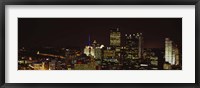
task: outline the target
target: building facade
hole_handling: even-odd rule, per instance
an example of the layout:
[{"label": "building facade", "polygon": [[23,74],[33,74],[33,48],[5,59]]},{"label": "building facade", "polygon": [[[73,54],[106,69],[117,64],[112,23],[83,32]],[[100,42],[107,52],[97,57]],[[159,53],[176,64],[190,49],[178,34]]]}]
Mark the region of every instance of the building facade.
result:
[{"label": "building facade", "polygon": [[143,46],[142,48],[143,44],[143,40],[142,33],[138,33],[134,34],[125,34],[125,45],[127,54],[127,58],[134,59],[142,58]]},{"label": "building facade", "polygon": [[116,47],[121,45],[121,34],[119,30],[119,28],[115,29],[111,29],[110,32],[110,46],[112,46]]},{"label": "building facade", "polygon": [[179,51],[177,47],[178,46],[174,44],[173,41],[168,38],[165,38],[165,62],[167,62],[172,65],[179,65]]}]

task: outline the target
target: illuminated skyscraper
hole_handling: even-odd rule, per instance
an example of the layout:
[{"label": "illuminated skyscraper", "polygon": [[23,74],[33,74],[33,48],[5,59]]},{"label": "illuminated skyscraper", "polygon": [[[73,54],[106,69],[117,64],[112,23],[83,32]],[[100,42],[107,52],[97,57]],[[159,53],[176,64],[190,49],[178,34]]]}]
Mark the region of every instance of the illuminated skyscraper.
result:
[{"label": "illuminated skyscraper", "polygon": [[106,55],[105,52],[109,53],[111,54],[107,54],[108,56],[112,54],[113,55],[115,56],[111,57],[116,60],[118,59],[119,61],[120,57],[121,53],[120,54],[121,50],[120,52],[121,48],[120,45],[121,47],[121,31],[120,33],[119,28],[115,28],[117,29],[111,29],[110,32],[110,45],[112,49],[110,50],[104,51],[104,55]]},{"label": "illuminated skyscraper", "polygon": [[94,58],[97,59],[101,59],[102,55],[101,57],[102,53],[101,48],[99,44],[98,45],[96,40],[95,39],[92,45],[94,49]]},{"label": "illuminated skyscraper", "polygon": [[90,39],[90,35],[89,34],[88,41],[88,45],[85,46],[84,50],[84,54],[86,54],[88,56],[94,56],[94,49],[91,45]]},{"label": "illuminated skyscraper", "polygon": [[172,65],[179,65],[179,51],[177,47],[177,44],[176,47],[172,40],[168,39],[170,38],[165,38],[165,62],[167,62]]},{"label": "illuminated skyscraper", "polygon": [[125,45],[128,57],[128,58],[135,59],[142,58],[142,53],[143,47],[142,49],[143,44],[143,40],[142,33],[137,33],[135,34],[125,34]]},{"label": "illuminated skyscraper", "polygon": [[84,50],[84,54],[86,54],[88,56],[94,56],[94,48],[91,46],[85,46]]},{"label": "illuminated skyscraper", "polygon": [[173,49],[172,51],[173,45],[172,47],[172,42],[169,38],[165,38],[165,62],[170,62],[168,63],[172,64],[173,58],[172,59],[173,55],[172,57]]},{"label": "illuminated skyscraper", "polygon": [[112,46],[116,47],[121,45],[121,34],[119,30],[119,28],[115,29],[112,29],[110,33],[110,46]]},{"label": "illuminated skyscraper", "polygon": [[109,57],[109,59],[114,58],[115,54],[115,50],[112,50],[111,47],[107,47],[107,49],[103,51],[104,55],[103,54],[104,59],[108,59]]},{"label": "illuminated skyscraper", "polygon": [[102,53],[101,48],[99,47],[95,47],[94,54],[94,58],[97,59],[101,59],[102,55],[101,57]]},{"label": "illuminated skyscraper", "polygon": [[143,45],[143,38],[142,33],[137,33],[137,37],[139,41],[138,50],[139,48],[138,52],[139,51],[138,55],[140,59],[142,57]]},{"label": "illuminated skyscraper", "polygon": [[177,45],[176,46],[174,49],[175,59],[175,65],[179,65],[180,64],[179,51]]},{"label": "illuminated skyscraper", "polygon": [[84,50],[84,54],[86,54],[88,56],[92,56],[96,59],[101,59],[101,53],[102,55],[101,47],[98,43],[97,45],[97,41],[95,39],[94,41],[91,45],[90,42],[90,35],[89,38],[88,44],[89,45],[85,46]]},{"label": "illuminated skyscraper", "polygon": [[138,57],[138,46],[139,42],[138,44],[138,39],[137,39],[135,34],[125,34],[125,44],[127,57],[125,58],[134,59]]}]

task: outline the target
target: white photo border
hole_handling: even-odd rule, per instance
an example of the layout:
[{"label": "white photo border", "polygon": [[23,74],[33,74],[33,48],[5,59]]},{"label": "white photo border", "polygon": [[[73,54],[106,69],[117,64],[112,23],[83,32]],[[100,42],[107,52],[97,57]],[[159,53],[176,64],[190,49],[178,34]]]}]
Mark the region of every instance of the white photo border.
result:
[{"label": "white photo border", "polygon": [[[6,55],[5,56],[5,83],[195,83],[195,5],[6,5],[5,8],[5,51]],[[82,70],[50,71],[17,71],[18,49],[18,18],[102,18],[119,18],[117,17],[123,18],[182,18],[182,70],[119,70],[114,70],[86,71]]]}]

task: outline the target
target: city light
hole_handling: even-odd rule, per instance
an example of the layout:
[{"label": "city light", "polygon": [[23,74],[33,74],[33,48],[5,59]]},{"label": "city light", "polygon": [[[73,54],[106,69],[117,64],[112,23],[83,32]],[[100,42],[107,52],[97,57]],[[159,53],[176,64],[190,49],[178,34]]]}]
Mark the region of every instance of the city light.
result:
[{"label": "city light", "polygon": [[[63,55],[56,55],[55,52],[46,53],[38,50],[36,54],[29,55],[28,57],[26,56],[20,55],[18,63],[19,63],[19,70],[148,70],[169,69],[181,69],[179,62],[180,58],[179,53],[177,46],[173,41],[168,38],[165,39],[165,51],[164,49],[148,48],[143,48],[143,44],[144,42],[142,33],[129,34],[125,34],[125,39],[123,40],[120,38],[122,37],[119,28],[115,29],[111,29],[110,34],[110,46],[104,46],[104,44],[99,44],[95,39],[92,44],[91,42],[91,38],[89,34],[88,40],[88,44],[84,46],[86,47],[85,48],[80,50],[65,48],[54,50],[63,53]],[[166,62],[160,65],[158,60],[164,57]],[[122,40],[124,43],[125,41],[125,45],[121,45]],[[158,55],[162,55],[161,53],[166,53],[162,56],[158,56]],[[26,51],[21,52],[25,54]],[[51,51],[47,49],[46,51]],[[26,57],[29,59],[24,59]],[[161,66],[163,68],[158,68]]]},{"label": "city light", "polygon": [[182,18],[53,18],[18,18],[19,26],[18,62],[18,70],[182,70],[182,28]]}]

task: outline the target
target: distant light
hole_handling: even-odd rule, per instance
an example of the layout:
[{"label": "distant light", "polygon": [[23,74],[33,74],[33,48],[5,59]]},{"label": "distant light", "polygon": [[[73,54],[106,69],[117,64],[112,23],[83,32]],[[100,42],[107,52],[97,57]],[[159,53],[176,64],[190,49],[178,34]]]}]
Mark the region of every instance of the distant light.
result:
[{"label": "distant light", "polygon": [[140,64],[140,66],[149,66],[146,64]]},{"label": "distant light", "polygon": [[101,45],[100,48],[103,48],[104,46],[105,45]]},{"label": "distant light", "polygon": [[30,58],[29,56],[29,60],[32,60],[31,56]]},{"label": "distant light", "polygon": [[38,54],[40,54],[39,50],[37,53]]},{"label": "distant light", "polygon": [[110,50],[111,48],[112,47],[107,47],[107,50]]}]

